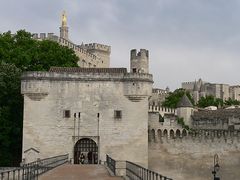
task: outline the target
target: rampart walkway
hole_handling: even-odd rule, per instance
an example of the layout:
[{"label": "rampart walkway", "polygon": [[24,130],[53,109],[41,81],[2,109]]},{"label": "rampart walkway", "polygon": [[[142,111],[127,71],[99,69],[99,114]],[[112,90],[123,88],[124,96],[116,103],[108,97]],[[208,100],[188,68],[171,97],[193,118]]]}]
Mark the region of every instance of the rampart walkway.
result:
[{"label": "rampart walkway", "polygon": [[60,166],[46,173],[39,177],[39,180],[122,180],[122,178],[118,177],[110,176],[106,168],[102,165],[74,165],[67,164]]}]

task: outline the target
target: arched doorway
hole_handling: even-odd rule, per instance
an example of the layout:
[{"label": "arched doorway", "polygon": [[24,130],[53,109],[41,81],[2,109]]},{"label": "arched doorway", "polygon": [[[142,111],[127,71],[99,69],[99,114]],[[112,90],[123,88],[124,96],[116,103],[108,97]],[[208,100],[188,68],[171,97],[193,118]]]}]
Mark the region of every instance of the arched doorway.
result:
[{"label": "arched doorway", "polygon": [[83,154],[85,158],[84,159],[84,164],[97,164],[98,162],[98,148],[96,143],[92,139],[86,138],[84,138],[77,141],[74,147],[74,164],[80,164],[80,155]]}]

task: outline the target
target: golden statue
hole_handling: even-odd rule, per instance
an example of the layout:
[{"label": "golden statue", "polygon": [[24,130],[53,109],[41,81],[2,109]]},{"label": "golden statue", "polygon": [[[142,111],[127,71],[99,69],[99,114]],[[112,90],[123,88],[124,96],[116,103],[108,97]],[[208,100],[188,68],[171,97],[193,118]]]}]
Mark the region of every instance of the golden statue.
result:
[{"label": "golden statue", "polygon": [[63,11],[62,16],[62,26],[67,26],[67,20],[66,13],[67,12]]}]

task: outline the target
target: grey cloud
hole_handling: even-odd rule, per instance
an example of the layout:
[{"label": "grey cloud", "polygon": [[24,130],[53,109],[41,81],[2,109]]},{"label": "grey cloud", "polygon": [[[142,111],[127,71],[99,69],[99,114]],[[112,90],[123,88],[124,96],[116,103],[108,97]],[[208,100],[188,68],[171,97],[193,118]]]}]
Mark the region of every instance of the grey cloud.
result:
[{"label": "grey cloud", "polygon": [[67,11],[71,39],[76,43],[86,42],[96,42],[108,44],[112,46],[112,66],[129,66],[129,52],[131,48],[145,48],[150,50],[150,64],[151,72],[154,74],[155,86],[162,88],[169,86],[173,89],[179,87],[181,82],[196,79],[200,77],[207,81],[220,82],[234,84],[239,84],[238,75],[239,60],[240,32],[239,18],[240,16],[240,2],[236,0],[227,1],[223,0],[147,0],[80,0],[76,1],[62,0],[43,0],[39,1],[35,0],[31,1],[27,0],[2,0],[0,8],[0,13],[1,31],[11,30],[15,31],[24,28],[33,32],[53,32],[58,33],[58,28],[60,24],[60,15],[63,10]]}]

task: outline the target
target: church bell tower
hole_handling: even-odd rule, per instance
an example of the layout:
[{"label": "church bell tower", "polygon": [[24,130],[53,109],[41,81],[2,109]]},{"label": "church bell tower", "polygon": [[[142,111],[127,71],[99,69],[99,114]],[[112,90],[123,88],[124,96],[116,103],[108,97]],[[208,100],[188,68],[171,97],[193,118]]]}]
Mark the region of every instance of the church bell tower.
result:
[{"label": "church bell tower", "polygon": [[61,20],[62,22],[62,24],[60,28],[60,37],[68,40],[68,33],[67,20],[66,13],[67,12],[63,11]]}]

